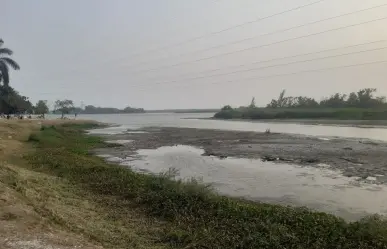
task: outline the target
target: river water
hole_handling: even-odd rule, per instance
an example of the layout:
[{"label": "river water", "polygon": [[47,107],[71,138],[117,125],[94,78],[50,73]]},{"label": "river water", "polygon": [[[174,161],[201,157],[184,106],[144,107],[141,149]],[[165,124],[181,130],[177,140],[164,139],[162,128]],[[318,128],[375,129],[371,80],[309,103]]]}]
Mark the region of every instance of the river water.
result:
[{"label": "river water", "polygon": [[281,123],[259,122],[231,121],[204,119],[213,117],[213,113],[182,114],[168,113],[155,113],[153,114],[120,114],[98,115],[81,115],[79,118],[96,120],[101,122],[112,123],[121,125],[121,127],[111,128],[110,132],[117,132],[129,129],[137,129],[142,127],[151,126],[176,127],[208,129],[234,130],[243,131],[251,131],[264,132],[267,128],[274,132],[298,134],[311,136],[332,137],[361,138],[387,141],[387,129],[381,128],[365,128],[322,125],[311,125],[299,124]]},{"label": "river water", "polygon": [[[387,186],[374,183],[372,179],[360,180],[356,177],[344,177],[341,172],[330,169],[328,165],[319,165],[319,167],[306,167],[284,164],[276,164],[255,160],[230,158],[222,160],[212,157],[202,157],[202,149],[183,145],[183,146],[164,147],[154,150],[139,150],[136,158],[120,158],[103,155],[107,159],[142,172],[158,173],[173,168],[178,169],[178,177],[183,179],[192,177],[201,179],[205,183],[211,183],[214,189],[222,194],[268,202],[304,206],[338,215],[349,220],[354,220],[375,213],[387,215]],[[387,141],[387,129],[377,128],[365,128],[278,123],[205,120],[213,114],[134,114],[132,115],[83,115],[83,118],[121,125],[116,127],[93,131],[94,133],[115,134],[131,129],[139,129],[146,126],[155,126],[254,131],[262,132],[269,128],[273,132],[299,134],[324,138],[335,137],[357,138]],[[124,144],[132,141],[118,140],[117,142]]]}]

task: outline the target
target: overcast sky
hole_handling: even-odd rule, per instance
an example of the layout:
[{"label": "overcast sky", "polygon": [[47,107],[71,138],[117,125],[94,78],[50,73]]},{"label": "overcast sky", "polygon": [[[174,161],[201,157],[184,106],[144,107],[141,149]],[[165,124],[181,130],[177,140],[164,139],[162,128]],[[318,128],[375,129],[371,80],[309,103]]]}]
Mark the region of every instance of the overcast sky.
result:
[{"label": "overcast sky", "polygon": [[[376,87],[381,95],[387,95],[387,63],[381,61],[387,60],[387,27],[387,18],[387,0],[328,0],[271,17],[266,17],[317,1],[313,0],[152,0],[33,0],[1,0],[0,35],[6,46],[14,50],[14,59],[21,65],[21,70],[11,74],[11,85],[35,102],[41,98],[50,102],[65,98],[74,100],[76,105],[85,104],[120,107],[132,106],[150,109],[175,108],[211,108],[229,104],[236,106],[248,104],[254,95],[258,105],[265,105],[283,89],[290,95],[307,95],[319,98],[337,92],[347,92],[366,87]],[[317,21],[384,4],[384,6],[321,22]]]}]

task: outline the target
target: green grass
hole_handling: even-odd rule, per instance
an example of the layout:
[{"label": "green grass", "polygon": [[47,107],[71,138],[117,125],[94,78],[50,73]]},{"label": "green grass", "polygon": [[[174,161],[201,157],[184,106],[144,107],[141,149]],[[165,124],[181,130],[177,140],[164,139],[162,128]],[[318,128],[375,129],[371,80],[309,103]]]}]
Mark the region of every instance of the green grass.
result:
[{"label": "green grass", "polygon": [[[161,243],[166,243],[175,248],[301,248],[309,249],[316,248],[357,248],[387,248],[387,223],[379,217],[372,217],[353,223],[349,223],[335,216],[302,208],[297,208],[249,202],[220,196],[212,192],[210,188],[200,184],[193,180],[188,182],[174,181],[169,173],[157,176],[138,174],[126,168],[105,163],[102,159],[88,155],[91,149],[107,145],[100,138],[84,134],[80,126],[67,126],[47,127],[32,136],[31,142],[35,144],[37,150],[26,158],[33,169],[64,178],[73,184],[81,187],[87,191],[101,197],[101,201],[113,196],[121,201],[120,208],[132,209],[137,208],[142,210],[149,216],[165,222],[165,228],[159,239]],[[105,206],[112,205],[106,201]]]},{"label": "green grass", "polygon": [[387,110],[368,109],[354,108],[318,108],[308,109],[286,108],[271,109],[267,108],[246,108],[244,109],[238,109],[224,110],[220,111],[214,115],[215,118],[224,119],[251,119],[255,120],[264,119],[322,119],[345,120],[387,120]]}]

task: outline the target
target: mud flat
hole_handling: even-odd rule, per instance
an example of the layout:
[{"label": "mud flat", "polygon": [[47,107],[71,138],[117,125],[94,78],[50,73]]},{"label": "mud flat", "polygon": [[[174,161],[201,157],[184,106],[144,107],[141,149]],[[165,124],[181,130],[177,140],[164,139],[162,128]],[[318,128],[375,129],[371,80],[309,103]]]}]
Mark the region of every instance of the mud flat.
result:
[{"label": "mud flat", "polygon": [[[95,152],[107,161],[129,167],[138,172],[155,174],[164,172],[172,168],[177,169],[177,178],[184,179],[194,178],[212,186],[219,194],[261,202],[285,205],[303,206],[337,215],[348,220],[356,220],[374,214],[387,215],[387,143],[378,141],[327,137],[315,137],[274,133],[263,133],[182,128],[158,128],[145,128],[136,132],[130,130],[119,134],[102,135],[111,143],[118,142],[109,148],[99,149]],[[124,140],[130,142],[120,143]]]},{"label": "mud flat", "polygon": [[315,167],[328,166],[332,169],[340,170],[344,176],[355,177],[380,183],[387,183],[387,142],[358,139],[347,139],[327,137],[313,137],[275,133],[263,133],[183,128],[143,128],[141,133],[129,131],[122,134],[104,135],[107,140],[113,141],[132,140],[117,148],[101,149],[96,152],[100,154],[109,154],[121,158],[126,158],[137,154],[136,150],[145,149],[156,149],[163,146],[184,145],[195,146],[204,150],[203,156],[215,156],[221,158],[239,158],[258,159],[280,163],[303,165]]}]

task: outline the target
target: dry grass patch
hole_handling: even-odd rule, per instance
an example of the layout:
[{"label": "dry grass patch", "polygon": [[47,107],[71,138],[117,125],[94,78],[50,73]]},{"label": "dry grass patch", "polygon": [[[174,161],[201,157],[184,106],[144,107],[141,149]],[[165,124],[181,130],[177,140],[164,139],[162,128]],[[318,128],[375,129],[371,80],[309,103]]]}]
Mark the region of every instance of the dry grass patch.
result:
[{"label": "dry grass patch", "polygon": [[65,179],[32,170],[24,160],[23,156],[34,151],[31,145],[26,143],[32,133],[38,131],[42,125],[50,125],[85,124],[90,122],[81,120],[47,120],[43,121],[31,120],[0,120],[0,248],[24,248],[35,249],[56,248],[60,249],[81,248],[89,249],[96,248],[165,248],[157,243],[157,234],[159,233],[161,224],[142,216],[140,210],[127,210],[113,209],[118,200],[113,199],[107,200],[113,204],[109,206],[103,206],[97,196],[93,196],[81,189],[76,187]]}]

